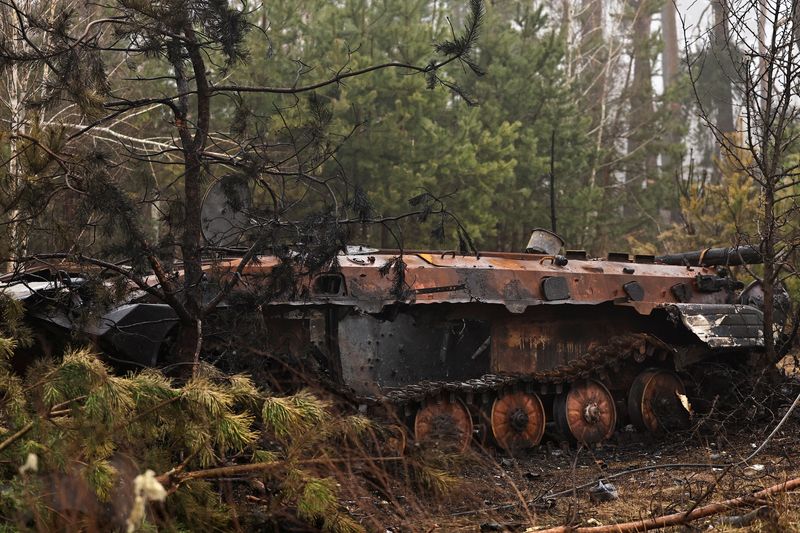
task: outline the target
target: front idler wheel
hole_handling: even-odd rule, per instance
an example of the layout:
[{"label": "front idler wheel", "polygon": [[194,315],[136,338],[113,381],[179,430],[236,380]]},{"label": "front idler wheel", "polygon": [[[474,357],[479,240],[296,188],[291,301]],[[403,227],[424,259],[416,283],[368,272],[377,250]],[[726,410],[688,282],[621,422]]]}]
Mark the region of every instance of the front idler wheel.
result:
[{"label": "front idler wheel", "polygon": [[689,426],[690,418],[690,407],[686,398],[685,388],[680,378],[672,372],[655,368],[642,371],[635,379],[628,394],[628,409],[630,418],[634,425],[640,429],[654,433],[658,433],[683,429]]}]

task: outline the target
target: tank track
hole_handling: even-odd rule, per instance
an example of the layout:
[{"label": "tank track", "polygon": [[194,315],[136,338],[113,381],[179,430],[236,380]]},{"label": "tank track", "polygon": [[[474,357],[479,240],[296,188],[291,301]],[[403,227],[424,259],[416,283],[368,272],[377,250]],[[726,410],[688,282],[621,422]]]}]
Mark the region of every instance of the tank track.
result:
[{"label": "tank track", "polygon": [[523,390],[527,392],[560,393],[565,384],[581,379],[596,378],[607,382],[608,373],[619,369],[625,360],[634,359],[638,364],[652,357],[663,359],[676,351],[672,347],[650,334],[628,334],[611,338],[608,343],[594,347],[581,357],[574,359],[567,364],[555,368],[524,375],[486,374],[478,378],[462,381],[427,381],[398,388],[386,389],[380,398],[368,397],[359,398],[359,402],[366,405],[378,403],[387,404],[395,409],[422,403],[429,399],[445,396],[464,399],[469,403],[474,403],[476,398],[487,397],[509,390]]}]

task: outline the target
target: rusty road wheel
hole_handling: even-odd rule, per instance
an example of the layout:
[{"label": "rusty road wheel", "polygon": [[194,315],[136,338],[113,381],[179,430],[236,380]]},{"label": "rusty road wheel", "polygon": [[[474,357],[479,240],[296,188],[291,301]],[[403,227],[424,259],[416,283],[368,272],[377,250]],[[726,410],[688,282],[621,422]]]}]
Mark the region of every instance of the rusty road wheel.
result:
[{"label": "rusty road wheel", "polygon": [[392,452],[398,456],[404,456],[407,445],[407,435],[406,437],[407,430],[405,426],[393,424],[388,427],[387,430],[388,434],[385,439],[385,446],[387,450]]},{"label": "rusty road wheel", "polygon": [[567,393],[559,395],[554,402],[554,416],[557,427],[564,434],[572,437],[580,443],[589,445],[600,442],[608,438],[613,434],[616,423],[616,410],[613,398],[607,388],[600,381],[590,380],[574,382]]},{"label": "rusty road wheel", "polygon": [[461,400],[450,402],[444,399],[440,399],[426,403],[420,409],[415,416],[414,427],[416,441],[432,444],[439,447],[463,452],[469,447],[473,432],[473,424],[471,416],[468,410]]},{"label": "rusty road wheel", "polygon": [[545,428],[545,412],[541,401],[538,395],[517,392],[500,396],[494,400],[491,411],[491,425],[493,434],[498,444],[507,451],[512,452],[530,448],[537,445],[543,436]]},{"label": "rusty road wheel", "polygon": [[635,378],[628,395],[628,409],[631,420],[637,427],[655,433],[686,428],[689,423],[689,414],[677,394],[685,395],[685,388],[679,377],[672,372],[660,369],[648,369],[643,371]]}]

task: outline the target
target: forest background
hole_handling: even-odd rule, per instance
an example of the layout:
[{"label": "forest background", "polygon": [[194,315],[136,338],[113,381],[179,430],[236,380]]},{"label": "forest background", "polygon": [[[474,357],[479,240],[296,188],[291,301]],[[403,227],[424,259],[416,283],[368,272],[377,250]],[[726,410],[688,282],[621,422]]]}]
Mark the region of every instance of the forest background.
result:
[{"label": "forest background", "polygon": [[[724,132],[736,131],[738,88],[729,75],[731,56],[719,3],[692,7],[692,25],[684,31],[682,15],[671,2],[636,0],[609,3],[597,0],[528,2],[510,1],[488,2],[474,59],[483,76],[474,75],[460,62],[447,67],[457,79],[458,91],[430,90],[423,79],[401,69],[383,69],[320,88],[313,94],[326,109],[325,140],[332,154],[313,168],[324,179],[345,179],[353,196],[367,198],[373,213],[389,217],[409,210],[407,200],[426,192],[440,199],[461,221],[478,248],[520,251],[532,227],[551,227],[550,173],[552,169],[557,230],[571,248],[601,254],[608,251],[661,252],[734,244],[753,233],[758,185],[726,167],[718,144],[699,118],[701,111]],[[433,44],[460,30],[468,13],[467,3],[442,0],[346,2],[283,0],[241,8],[255,27],[240,45],[248,59],[228,65],[223,78],[245,85],[293,86],[388,61],[425,65]],[[97,228],[109,229],[76,192],[65,186],[51,192],[58,200],[22,213],[15,203],[20,197],[43,193],[31,184],[43,180],[34,160],[8,158],[24,141],[12,136],[5,149],[2,195],[6,196],[2,242],[19,256],[55,250],[90,250],[113,245]],[[174,126],[159,105],[136,108],[94,129],[87,142],[127,155],[119,184],[139,207],[153,242],[164,238],[170,217],[166,189],[181,187],[181,167],[167,164],[173,156]],[[269,154],[279,166],[282,139],[290,128],[304,129],[310,104],[304,95],[241,93],[213,101],[212,114],[227,125],[214,140],[221,153],[231,149],[225,143],[251,130],[276,141]],[[47,83],[41,73],[16,71],[0,81],[0,115],[5,133],[72,136],[89,123],[74,116],[75,105],[44,112],[29,100]],[[128,101],[171,91],[171,66],[146,56],[108,65],[108,85],[125,87]],[[415,222],[363,228],[351,240],[386,247],[442,247],[441,234]],[[12,16],[4,19],[5,32],[12,31]],[[154,152],[166,163],[154,164]],[[691,83],[687,63],[694,67]]]}]

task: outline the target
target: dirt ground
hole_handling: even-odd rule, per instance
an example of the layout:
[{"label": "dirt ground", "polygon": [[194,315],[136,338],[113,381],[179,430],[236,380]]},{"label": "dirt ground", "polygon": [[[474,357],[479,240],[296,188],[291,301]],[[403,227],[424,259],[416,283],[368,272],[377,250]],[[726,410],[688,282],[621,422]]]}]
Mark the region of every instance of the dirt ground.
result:
[{"label": "dirt ground", "polygon": [[[695,420],[693,428],[684,432],[660,436],[646,435],[624,427],[610,441],[592,449],[569,447],[546,435],[541,446],[513,458],[491,447],[483,449],[475,447],[449,471],[457,477],[449,493],[442,496],[419,491],[411,492],[400,487],[390,496],[374,493],[373,505],[359,506],[362,522],[372,530],[396,533],[408,531],[441,532],[506,531],[531,532],[548,527],[568,525],[576,527],[607,525],[691,510],[697,506],[746,495],[800,475],[800,406],[760,452],[748,462],[729,469],[724,465],[744,460],[762,444],[800,391],[800,384],[795,378],[777,386],[777,390],[748,394],[737,410]],[[764,501],[756,519],[747,523],[752,514],[739,519],[755,507],[736,510],[662,531],[800,531],[800,492],[789,492]],[[612,483],[619,497],[609,501],[596,501],[589,490],[571,490],[585,484],[596,486],[600,478]]]},{"label": "dirt ground", "polygon": [[[746,466],[736,467],[727,472],[723,467],[712,468],[682,467],[677,465],[723,463],[745,459],[762,441],[757,435],[740,434],[720,442],[709,441],[699,442],[684,435],[675,435],[659,443],[634,434],[641,440],[623,444],[610,443],[593,450],[559,449],[539,450],[519,458],[498,457],[494,468],[465,474],[464,491],[473,490],[492,495],[484,499],[482,507],[473,508],[473,501],[450,508],[450,516],[442,515],[421,526],[418,530],[467,531],[534,531],[539,527],[564,525],[583,526],[607,525],[689,510],[712,485],[717,486],[711,496],[703,499],[701,505],[751,493],[800,475],[800,418],[794,416],[784,430],[778,433],[767,448]],[[777,512],[778,522],[758,521],[744,530],[759,531],[800,531],[800,510],[796,510],[800,493],[790,493],[776,498],[771,504]],[[626,471],[644,467],[661,467],[608,480],[617,490],[619,499],[603,502],[593,501],[588,489],[550,499],[540,497],[549,493],[556,493]],[[733,530],[716,517],[691,524],[700,529]],[[752,509],[731,511],[731,515],[741,515]]]}]

